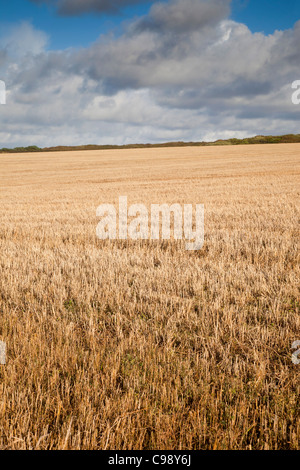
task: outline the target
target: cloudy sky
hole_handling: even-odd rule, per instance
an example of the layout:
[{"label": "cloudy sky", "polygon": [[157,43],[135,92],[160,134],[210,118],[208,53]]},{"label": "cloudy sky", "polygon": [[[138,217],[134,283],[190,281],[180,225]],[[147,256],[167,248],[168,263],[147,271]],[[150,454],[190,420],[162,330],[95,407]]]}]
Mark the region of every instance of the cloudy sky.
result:
[{"label": "cloudy sky", "polygon": [[0,4],[0,79],[6,82],[7,104],[0,106],[0,147],[96,144],[115,144],[147,142],[215,140],[219,138],[242,137],[264,134],[300,133],[300,106],[292,105],[292,82],[300,79],[300,0],[166,0],[162,1],[124,0],[11,0]]}]

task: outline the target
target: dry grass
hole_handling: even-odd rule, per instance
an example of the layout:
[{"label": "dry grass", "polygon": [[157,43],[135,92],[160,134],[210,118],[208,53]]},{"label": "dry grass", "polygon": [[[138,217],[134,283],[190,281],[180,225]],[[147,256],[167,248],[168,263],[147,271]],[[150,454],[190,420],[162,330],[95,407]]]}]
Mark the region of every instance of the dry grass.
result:
[{"label": "dry grass", "polygon": [[[299,298],[299,144],[261,146],[158,149],[51,153],[1,156],[1,182],[0,339],[7,342],[8,353],[7,366],[0,366],[0,449],[299,449],[300,426],[299,413],[299,367],[291,362],[291,343],[300,339]],[[96,238],[96,207],[103,202],[117,202],[119,195],[128,195],[129,203],[204,203],[206,208],[205,246],[200,252],[186,252],[181,242],[102,242]]]}]

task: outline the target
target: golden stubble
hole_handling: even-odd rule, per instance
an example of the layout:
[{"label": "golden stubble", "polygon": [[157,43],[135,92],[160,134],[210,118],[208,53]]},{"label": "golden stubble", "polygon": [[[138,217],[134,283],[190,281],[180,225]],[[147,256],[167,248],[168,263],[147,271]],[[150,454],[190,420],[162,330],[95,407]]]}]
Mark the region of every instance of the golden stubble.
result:
[{"label": "golden stubble", "polygon": [[[7,365],[0,367],[0,449],[299,449],[299,367],[291,362],[291,343],[300,339],[299,246],[300,144],[62,152],[1,155],[0,302],[0,340],[7,342]],[[117,203],[120,194],[128,196],[128,203],[205,204],[205,244],[200,252],[187,252],[183,242],[99,241],[96,236],[96,208],[103,203]]]}]

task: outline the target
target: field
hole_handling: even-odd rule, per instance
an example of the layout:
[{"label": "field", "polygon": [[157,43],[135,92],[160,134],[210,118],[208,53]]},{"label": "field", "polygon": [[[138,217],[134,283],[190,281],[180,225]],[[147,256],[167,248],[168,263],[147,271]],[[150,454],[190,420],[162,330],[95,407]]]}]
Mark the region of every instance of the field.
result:
[{"label": "field", "polygon": [[[292,363],[292,343],[300,338],[300,277],[299,248],[300,144],[167,148],[15,154],[0,155],[1,217],[0,240],[0,340],[7,342],[7,364],[0,366],[0,449],[300,449],[300,366]],[[128,203],[188,203],[205,205],[205,244],[201,251],[188,252],[181,241],[102,241],[96,238],[96,209],[100,203],[117,203],[119,195],[128,195]]]}]

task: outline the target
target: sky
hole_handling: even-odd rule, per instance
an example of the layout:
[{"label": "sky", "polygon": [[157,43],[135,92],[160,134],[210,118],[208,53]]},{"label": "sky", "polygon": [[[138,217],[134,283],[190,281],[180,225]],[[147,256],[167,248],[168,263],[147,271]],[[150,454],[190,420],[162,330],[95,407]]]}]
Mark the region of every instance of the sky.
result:
[{"label": "sky", "polygon": [[102,144],[115,144],[178,141],[197,141],[270,134],[299,133],[300,107],[292,103],[292,83],[300,78],[300,2],[296,0],[146,0],[11,0],[0,4],[0,80],[5,81],[7,93],[5,105],[0,105],[0,147]]}]

